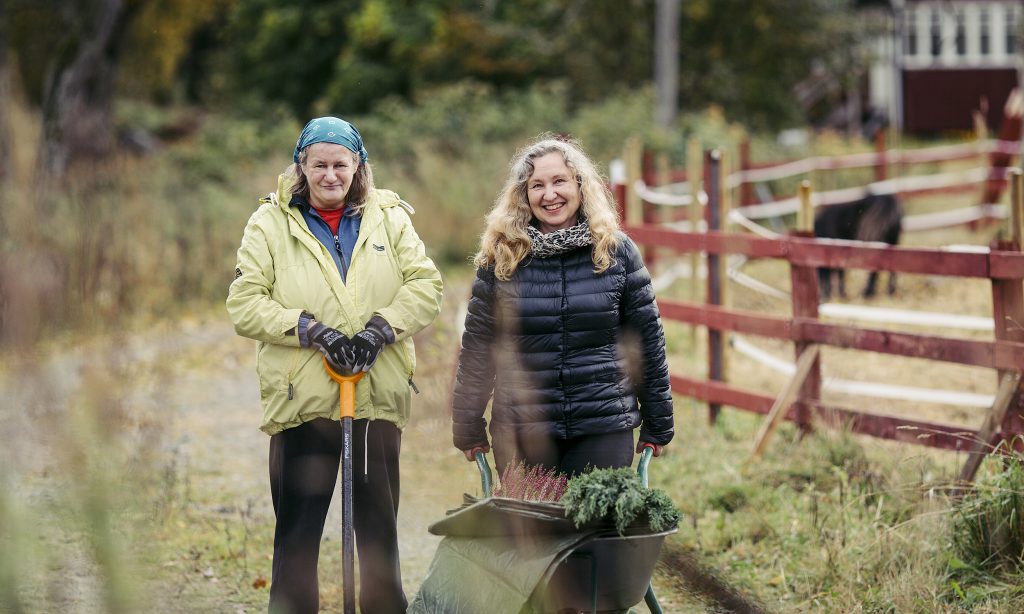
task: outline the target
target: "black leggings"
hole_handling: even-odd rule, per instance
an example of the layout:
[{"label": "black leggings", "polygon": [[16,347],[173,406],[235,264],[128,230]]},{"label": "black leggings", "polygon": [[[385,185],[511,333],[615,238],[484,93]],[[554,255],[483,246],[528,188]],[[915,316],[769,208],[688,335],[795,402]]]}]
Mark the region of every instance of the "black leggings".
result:
[{"label": "black leggings", "polygon": [[589,435],[568,439],[553,439],[515,431],[493,434],[493,449],[498,475],[502,474],[509,463],[515,461],[523,461],[528,465],[537,465],[573,476],[592,469],[628,467],[632,464],[634,446],[632,429],[614,432]]},{"label": "black leggings", "polygon": [[[317,566],[321,538],[338,475],[343,436],[340,422],[321,418],[285,430],[271,437],[269,459],[271,488],[276,520],[269,610],[275,614],[315,614],[319,609]],[[359,564],[359,602],[361,611],[388,614],[406,611],[407,603],[402,587],[397,536],[397,516],[399,500],[399,458],[401,432],[392,422],[353,420],[353,521]]]}]

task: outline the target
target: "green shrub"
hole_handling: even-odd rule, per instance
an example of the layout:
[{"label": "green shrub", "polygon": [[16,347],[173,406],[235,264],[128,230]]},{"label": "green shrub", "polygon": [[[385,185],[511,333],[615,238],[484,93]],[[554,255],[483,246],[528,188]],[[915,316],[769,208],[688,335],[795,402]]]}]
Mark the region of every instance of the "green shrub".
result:
[{"label": "green shrub", "polygon": [[1024,575],[1024,457],[1013,455],[998,460],[1004,462],[1003,469],[981,482],[968,494],[956,508],[952,528],[952,541],[956,555],[968,566],[996,575],[1005,574]]},{"label": "green shrub", "polygon": [[566,508],[567,516],[574,521],[577,527],[593,522],[612,521],[621,536],[630,524],[646,516],[650,529],[656,532],[675,526],[679,519],[679,513],[669,497],[662,491],[644,488],[638,475],[628,468],[595,470],[578,476],[569,481],[568,490],[562,500]]}]

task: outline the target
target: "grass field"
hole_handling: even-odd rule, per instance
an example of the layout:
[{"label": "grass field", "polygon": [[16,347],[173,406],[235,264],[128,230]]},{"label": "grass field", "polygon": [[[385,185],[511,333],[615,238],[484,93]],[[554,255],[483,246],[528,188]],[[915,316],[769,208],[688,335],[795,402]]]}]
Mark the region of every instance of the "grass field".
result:
[{"label": "grass field", "polygon": [[[20,391],[2,419],[25,427],[5,435],[4,447],[13,457],[3,517],[20,550],[19,565],[5,574],[8,611],[159,612],[262,611],[267,600],[273,523],[266,483],[266,437],[256,429],[259,413],[252,342],[236,338],[222,315],[216,312],[162,327],[144,336],[98,340],[69,357],[42,356],[34,369],[7,364],[5,389]],[[746,604],[766,611],[851,612],[1018,612],[1024,603],[1014,582],[981,575],[971,583],[957,583],[950,528],[956,513],[945,493],[964,456],[826,431],[801,440],[787,424],[776,434],[763,460],[747,460],[759,418],[726,408],[716,426],[708,425],[704,406],[677,397],[675,441],[651,467],[652,486],[666,490],[685,515],[677,533],[669,538],[653,582],[666,612],[728,611],[726,605]],[[447,398],[456,352],[457,305],[465,296],[467,270],[450,275],[443,315],[419,340],[421,395],[415,399],[415,416],[403,439],[403,495],[400,515],[404,581],[410,598],[422,581],[438,541],[425,528],[461,501],[461,492],[479,493],[478,472],[450,444]],[[321,592],[324,611],[334,611],[340,603],[340,516],[336,505],[329,519],[321,557]],[[700,370],[700,361],[686,331],[675,331],[671,339],[673,370]],[[29,422],[12,413],[13,407],[32,407],[50,420]],[[744,385],[756,387],[759,380],[750,376]],[[68,383],[60,374],[78,374]],[[984,475],[999,466],[988,463]]]}]

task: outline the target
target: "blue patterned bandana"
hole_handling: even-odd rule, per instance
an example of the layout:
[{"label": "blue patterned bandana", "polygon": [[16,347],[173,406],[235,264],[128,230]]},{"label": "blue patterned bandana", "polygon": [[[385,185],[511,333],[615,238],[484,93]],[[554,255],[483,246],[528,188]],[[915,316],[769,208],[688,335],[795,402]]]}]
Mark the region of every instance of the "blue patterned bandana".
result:
[{"label": "blue patterned bandana", "polygon": [[365,163],[369,157],[365,148],[360,134],[354,126],[346,121],[336,117],[327,116],[310,120],[304,128],[297,141],[293,155],[293,161],[298,165],[300,152],[312,144],[321,143],[329,143],[341,145],[355,153],[359,154],[361,162]]}]

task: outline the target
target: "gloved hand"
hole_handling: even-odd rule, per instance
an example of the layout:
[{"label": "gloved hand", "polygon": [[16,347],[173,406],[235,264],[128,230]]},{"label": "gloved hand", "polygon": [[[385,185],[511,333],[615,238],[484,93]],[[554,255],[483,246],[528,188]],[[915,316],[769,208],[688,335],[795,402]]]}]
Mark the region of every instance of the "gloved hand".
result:
[{"label": "gloved hand", "polygon": [[467,460],[472,462],[476,460],[476,452],[480,451],[486,454],[490,452],[490,447],[486,444],[482,445],[479,445],[467,450],[462,450]]},{"label": "gloved hand", "polygon": [[351,363],[353,372],[368,371],[373,365],[388,341],[388,335],[385,329],[388,325],[380,316],[374,316],[366,325],[365,329],[354,336],[351,341]]},{"label": "gloved hand", "polygon": [[650,447],[652,450],[652,455],[656,457],[660,456],[664,448],[664,446],[640,440],[642,441],[638,441],[636,448],[636,453],[640,455],[645,447]]},{"label": "gloved hand", "polygon": [[310,343],[320,351],[327,359],[333,369],[341,373],[355,372],[351,360],[351,342],[347,336],[335,329],[318,322],[313,322],[309,327],[307,333]]}]

